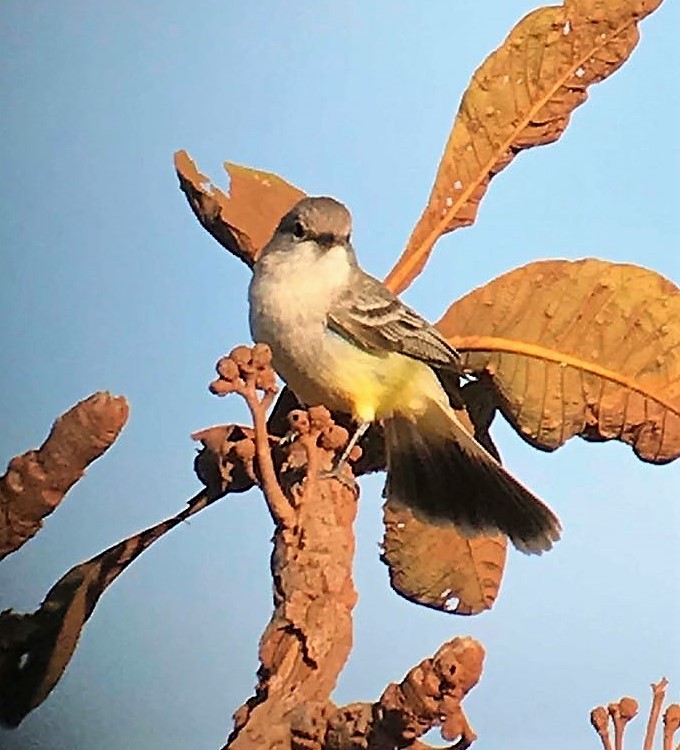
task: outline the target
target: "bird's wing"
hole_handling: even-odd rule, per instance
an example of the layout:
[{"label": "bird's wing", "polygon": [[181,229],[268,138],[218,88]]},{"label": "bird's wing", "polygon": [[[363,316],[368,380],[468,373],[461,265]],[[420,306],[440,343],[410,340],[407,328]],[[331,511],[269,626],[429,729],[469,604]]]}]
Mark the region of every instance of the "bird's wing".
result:
[{"label": "bird's wing", "polygon": [[449,344],[435,328],[414,311],[405,305],[377,279],[359,271],[353,275],[347,291],[334,302],[328,315],[328,327],[362,349],[378,354],[397,352],[414,359],[420,360],[434,367],[461,372],[459,353]]}]

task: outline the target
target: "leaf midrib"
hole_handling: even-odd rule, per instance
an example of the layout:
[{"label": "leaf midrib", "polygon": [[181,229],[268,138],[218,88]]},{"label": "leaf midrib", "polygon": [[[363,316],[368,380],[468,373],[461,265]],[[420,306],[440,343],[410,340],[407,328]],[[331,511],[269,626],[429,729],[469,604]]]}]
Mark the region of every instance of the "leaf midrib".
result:
[{"label": "leaf midrib", "polygon": [[447,232],[447,227],[455,218],[457,214],[468,201],[474,192],[483,182],[491,179],[489,175],[493,167],[510,147],[518,135],[523,132],[536,113],[550,101],[557,91],[572,74],[595,54],[608,45],[622,33],[631,26],[635,26],[640,19],[631,19],[613,31],[611,35],[585,53],[567,70],[535,105],[529,109],[527,115],[518,125],[480,172],[478,179],[472,181],[428,234],[419,247],[410,255],[406,257],[398,272],[387,276],[385,283],[391,289],[399,288],[404,279],[408,277],[424,255],[429,252],[439,238]]},{"label": "leaf midrib", "polygon": [[446,337],[449,343],[460,352],[503,352],[542,360],[554,363],[563,367],[571,367],[583,372],[594,375],[628,389],[654,401],[665,409],[680,417],[680,404],[674,404],[657,394],[644,387],[639,381],[591,361],[588,361],[569,353],[553,349],[537,344],[524,341],[492,336],[454,336]]}]

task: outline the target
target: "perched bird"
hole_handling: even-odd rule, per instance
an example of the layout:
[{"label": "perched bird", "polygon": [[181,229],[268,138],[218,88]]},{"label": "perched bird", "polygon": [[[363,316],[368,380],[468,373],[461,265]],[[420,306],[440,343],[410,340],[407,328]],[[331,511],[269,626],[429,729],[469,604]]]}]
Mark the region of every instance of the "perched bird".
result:
[{"label": "perched bird", "polygon": [[350,240],[351,215],[344,205],[330,197],[305,197],[282,218],[274,234],[256,260],[249,291],[251,333],[255,341],[270,345],[274,367],[301,402],[309,406],[320,404],[352,415],[357,424],[353,445],[372,422],[379,421],[384,425],[387,466],[386,496],[411,508],[416,514],[438,524],[454,523],[466,536],[503,531],[522,552],[537,553],[550,549],[560,534],[560,523],[551,510],[507,471],[464,429],[436,373],[457,377],[461,372],[459,355],[434,327],[403,303],[378,280],[360,269]]}]

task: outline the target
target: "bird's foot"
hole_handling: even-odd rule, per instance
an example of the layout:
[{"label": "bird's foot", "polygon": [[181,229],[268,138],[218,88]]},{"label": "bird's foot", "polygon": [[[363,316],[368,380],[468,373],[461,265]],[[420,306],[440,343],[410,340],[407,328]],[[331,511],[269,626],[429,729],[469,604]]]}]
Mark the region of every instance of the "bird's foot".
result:
[{"label": "bird's foot", "polygon": [[320,479],[336,479],[348,489],[358,495],[359,491],[359,486],[355,478],[344,471],[344,465],[337,465],[331,469],[319,471],[318,475]]},{"label": "bird's foot", "polygon": [[282,436],[279,440],[278,445],[281,447],[285,447],[293,444],[299,437],[299,433],[292,430],[290,430]]}]

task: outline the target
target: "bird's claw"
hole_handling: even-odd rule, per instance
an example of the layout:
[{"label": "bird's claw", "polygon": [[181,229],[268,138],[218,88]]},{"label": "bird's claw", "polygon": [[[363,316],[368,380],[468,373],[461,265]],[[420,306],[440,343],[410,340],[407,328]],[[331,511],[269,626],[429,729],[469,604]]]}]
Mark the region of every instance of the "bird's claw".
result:
[{"label": "bird's claw", "polygon": [[281,447],[285,447],[290,445],[294,443],[299,437],[299,433],[291,430],[284,435],[279,439],[278,445]]}]

